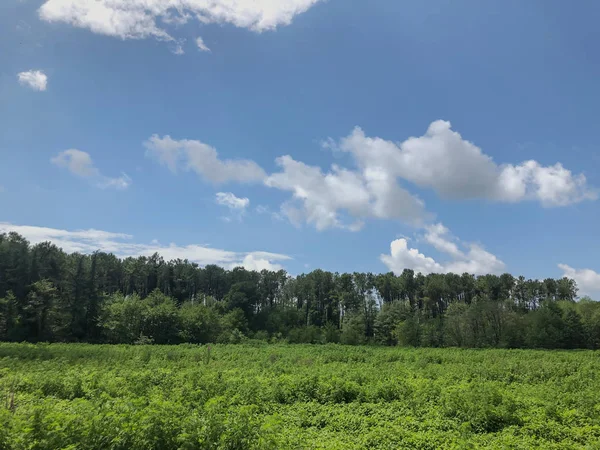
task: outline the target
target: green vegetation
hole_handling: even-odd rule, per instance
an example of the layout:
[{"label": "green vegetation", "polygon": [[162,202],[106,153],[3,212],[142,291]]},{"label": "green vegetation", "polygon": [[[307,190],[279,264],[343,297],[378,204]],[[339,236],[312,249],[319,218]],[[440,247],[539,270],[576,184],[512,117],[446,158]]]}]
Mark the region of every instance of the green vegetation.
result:
[{"label": "green vegetation", "polygon": [[159,256],[120,259],[113,255],[99,252],[91,255],[67,254],[49,242],[31,246],[21,235],[0,233],[0,341],[179,344],[238,343],[251,339],[275,342],[403,345],[428,347],[573,348],[599,349],[600,345],[600,304],[585,298],[577,302],[577,287],[572,279],[527,280],[510,275],[430,274],[426,276],[405,269],[400,275],[363,273],[341,274],[318,270],[292,278],[284,271],[249,271],[239,268],[228,270],[211,265],[202,268],[187,261],[165,261]]},{"label": "green vegetation", "polygon": [[271,345],[255,342],[241,345],[118,346],[78,344],[0,344],[0,449],[146,449],[347,449],[532,448],[553,449],[600,448],[600,360],[597,353],[588,351],[425,349],[374,346],[310,345]]}]

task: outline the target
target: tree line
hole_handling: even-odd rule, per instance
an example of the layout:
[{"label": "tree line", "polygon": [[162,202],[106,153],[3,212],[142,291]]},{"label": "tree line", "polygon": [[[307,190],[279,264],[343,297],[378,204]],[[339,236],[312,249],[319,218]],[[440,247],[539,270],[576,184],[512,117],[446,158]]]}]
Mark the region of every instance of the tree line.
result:
[{"label": "tree line", "polygon": [[249,271],[239,267],[229,271],[212,264],[202,267],[186,260],[166,261],[158,255],[122,258],[102,251],[90,254],[68,253],[48,242],[33,245],[16,233],[0,234],[0,340],[37,342],[144,343],[170,344],[183,343],[233,343],[251,339],[297,343],[339,342],[345,344],[377,343],[387,345],[529,348],[600,348],[600,304],[588,298],[578,299],[576,282],[568,278],[535,280],[509,275],[433,274],[425,275],[406,269],[401,274],[337,273],[319,270],[293,277],[283,271]]}]

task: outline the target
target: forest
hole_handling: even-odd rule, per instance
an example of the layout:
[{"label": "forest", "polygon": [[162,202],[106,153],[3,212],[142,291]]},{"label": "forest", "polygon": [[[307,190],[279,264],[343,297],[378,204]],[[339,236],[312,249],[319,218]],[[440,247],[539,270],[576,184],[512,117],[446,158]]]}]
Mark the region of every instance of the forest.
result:
[{"label": "forest", "polygon": [[166,261],[158,255],[122,258],[101,251],[90,255],[76,253],[68,254],[49,242],[32,245],[21,235],[0,233],[0,340],[19,342],[68,342],[121,344],[240,343],[253,340],[265,342],[367,344],[442,347],[596,349],[600,348],[600,304],[588,298],[578,298],[576,282],[568,278],[535,280],[510,275],[432,274],[425,275],[406,269],[401,274],[335,273],[319,270],[292,277],[284,271],[249,271],[240,267],[229,270],[213,265],[202,267],[186,260]]}]

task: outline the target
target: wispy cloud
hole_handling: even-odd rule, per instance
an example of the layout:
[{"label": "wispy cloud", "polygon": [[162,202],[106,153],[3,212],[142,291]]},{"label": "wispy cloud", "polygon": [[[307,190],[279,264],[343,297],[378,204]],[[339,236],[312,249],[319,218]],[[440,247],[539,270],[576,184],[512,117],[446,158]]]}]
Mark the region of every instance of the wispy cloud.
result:
[{"label": "wispy cloud", "polygon": [[124,173],[118,177],[110,177],[103,175],[100,171],[94,164],[90,155],[86,152],[75,149],[69,149],[60,153],[51,159],[51,162],[58,167],[64,168],[74,175],[88,180],[100,188],[126,189],[130,186],[132,182],[130,177]]},{"label": "wispy cloud", "polygon": [[161,138],[157,135],[153,135],[144,144],[147,150],[147,154],[166,166],[175,174],[180,170],[192,170],[205,179],[216,184],[220,184],[228,182],[237,182],[246,183],[262,181],[266,175],[263,169],[253,161],[242,159],[221,159],[215,148],[198,140],[176,140],[167,135]]},{"label": "wispy cloud", "polygon": [[218,192],[216,195],[216,203],[222,206],[224,206],[232,210],[238,210],[236,211],[245,210],[249,205],[251,201],[247,198],[242,198],[236,197],[233,193],[229,192]]},{"label": "wispy cloud", "polygon": [[196,44],[199,50],[203,52],[211,52],[211,49],[206,45],[201,37],[198,37],[196,40]]},{"label": "wispy cloud", "polygon": [[172,53],[179,56],[185,54],[182,44],[179,43],[173,48]]},{"label": "wispy cloud", "polygon": [[229,209],[230,215],[222,218],[229,223],[233,219],[241,221],[251,201],[247,198],[240,198],[236,196],[230,192],[218,192],[215,198],[215,202],[219,205],[225,207]]}]

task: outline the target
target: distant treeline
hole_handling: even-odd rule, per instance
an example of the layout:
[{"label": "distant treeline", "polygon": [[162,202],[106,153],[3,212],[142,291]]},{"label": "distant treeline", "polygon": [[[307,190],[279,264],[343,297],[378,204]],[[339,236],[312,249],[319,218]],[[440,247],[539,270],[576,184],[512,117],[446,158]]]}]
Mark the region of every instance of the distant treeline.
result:
[{"label": "distant treeline", "polygon": [[570,279],[529,280],[511,275],[431,274],[425,276],[408,269],[401,274],[335,273],[318,270],[292,278],[284,271],[249,271],[242,268],[227,270],[214,265],[203,267],[185,260],[164,261],[159,255],[121,259],[112,254],[97,252],[90,255],[68,254],[49,242],[31,246],[20,234],[0,234],[0,340],[111,343],[155,343],[159,344],[233,342],[255,339],[296,343],[340,342],[346,344],[377,343],[387,345],[538,348],[600,348],[600,304],[585,298],[577,301],[577,285]]}]

